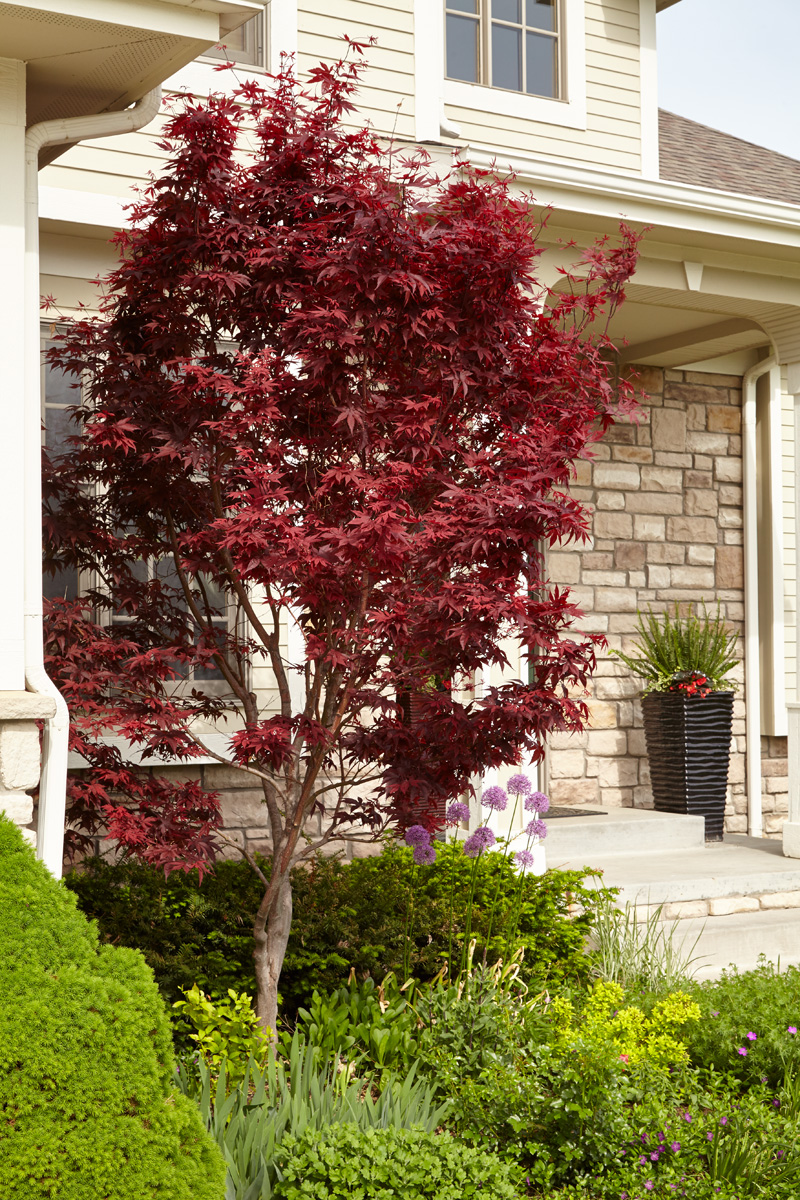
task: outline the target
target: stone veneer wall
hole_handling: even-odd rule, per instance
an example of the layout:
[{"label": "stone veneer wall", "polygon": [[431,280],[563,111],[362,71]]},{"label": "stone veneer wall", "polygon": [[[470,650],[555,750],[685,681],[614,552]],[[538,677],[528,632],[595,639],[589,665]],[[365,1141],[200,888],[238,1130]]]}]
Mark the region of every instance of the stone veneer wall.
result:
[{"label": "stone veneer wall", "polygon": [[[739,377],[637,367],[638,385],[648,393],[638,420],[623,420],[608,431],[591,462],[580,462],[574,492],[592,511],[592,541],[550,552],[548,562],[551,581],[567,584],[586,615],[581,627],[605,634],[610,648],[629,649],[638,609],[663,610],[677,602],[694,604],[703,600],[713,608],[718,601],[730,625],[743,633],[743,603],[741,385]],[[600,658],[592,689],[590,728],[581,735],[553,737],[548,756],[550,794],[557,803],[601,803],[605,806],[652,807],[638,680],[606,654]],[[786,739],[762,738],[764,827],[767,835],[778,836],[788,809]],[[735,702],[726,823],[728,832],[746,832],[745,759],[745,698],[741,665]]]}]

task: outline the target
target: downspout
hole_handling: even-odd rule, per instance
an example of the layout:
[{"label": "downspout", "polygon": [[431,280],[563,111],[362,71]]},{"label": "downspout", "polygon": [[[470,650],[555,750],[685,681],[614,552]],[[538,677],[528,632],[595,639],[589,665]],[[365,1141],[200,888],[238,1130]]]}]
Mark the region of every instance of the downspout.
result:
[{"label": "downspout", "polygon": [[25,556],[24,567],[24,624],[26,689],[53,697],[57,706],[54,717],[45,721],[37,830],[37,854],[58,880],[62,873],[69,729],[69,715],[65,701],[45,670],[43,646],[41,437],[40,278],[39,261],[38,180],[38,153],[47,146],[77,143],[82,140],[131,132],[148,124],[159,112],[161,91],[159,87],[147,93],[133,107],[123,111],[47,121],[29,127],[26,137],[25,202],[25,395],[25,460],[23,510]]},{"label": "downspout", "polygon": [[752,837],[762,837],[761,720],[758,582],[757,460],[756,445],[756,385],[759,378],[777,366],[776,357],[770,356],[747,370],[743,377],[743,399],[742,414],[743,436],[744,584],[746,714],[746,789],[748,809],[748,831]]}]

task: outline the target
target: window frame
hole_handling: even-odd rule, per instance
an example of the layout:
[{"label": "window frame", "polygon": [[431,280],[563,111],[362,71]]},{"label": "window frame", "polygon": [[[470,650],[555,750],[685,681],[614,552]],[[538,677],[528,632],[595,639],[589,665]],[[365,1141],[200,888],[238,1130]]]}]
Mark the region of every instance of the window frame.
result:
[{"label": "window frame", "polygon": [[213,46],[200,55],[200,61],[216,63],[230,61],[247,71],[265,72],[269,70],[269,31],[268,4],[264,4],[261,11],[250,18],[240,28],[246,30],[250,27],[254,27],[254,49],[252,58],[237,57],[235,53],[230,54],[222,48],[224,41],[219,42],[220,50]]},{"label": "window frame", "polygon": [[[564,93],[564,41],[562,25],[562,0],[554,0],[552,6],[554,13],[554,30],[548,30],[528,25],[526,19],[526,0],[520,0],[519,22],[495,16],[493,12],[493,0],[477,0],[477,13],[471,14],[454,7],[453,0],[445,0],[445,79],[449,82],[464,82],[515,95],[529,96],[540,99],[561,100]],[[477,73],[479,78],[475,81],[462,80],[447,75],[447,20],[449,16],[472,21],[478,26],[477,49]],[[521,88],[511,88],[495,82],[493,78],[493,30],[495,26],[521,31]],[[555,96],[528,90],[526,86],[527,64],[526,35],[529,30],[555,44]]]},{"label": "window frame", "polygon": [[[458,124],[462,120],[469,120],[470,111],[583,130],[587,129],[586,106],[586,23],[585,0],[559,0],[559,36],[560,98],[539,97],[533,94],[493,87],[483,83],[470,83],[449,78],[446,73],[446,0],[441,1],[442,99],[447,106],[467,111],[460,113],[449,112],[448,116]],[[489,0],[481,0],[482,4],[487,5]]]}]

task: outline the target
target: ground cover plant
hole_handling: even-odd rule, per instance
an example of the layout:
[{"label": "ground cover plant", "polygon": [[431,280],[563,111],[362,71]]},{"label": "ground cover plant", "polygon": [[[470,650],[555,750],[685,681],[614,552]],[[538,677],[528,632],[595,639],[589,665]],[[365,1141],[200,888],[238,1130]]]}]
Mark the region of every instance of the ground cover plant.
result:
[{"label": "ground cover plant", "polygon": [[[314,68],[303,86],[290,73],[203,101],[179,97],[162,133],[167,166],[134,206],[119,265],[105,281],[100,317],[73,321],[50,353],[50,362],[76,379],[75,443],[46,467],[48,565],[98,581],[81,601],[48,606],[48,668],[71,706],[73,747],[91,766],[70,785],[73,832],[105,826],[122,847],[161,867],[205,866],[222,841],[218,801],[193,782],[174,783],[128,766],[102,734],[115,733],[158,758],[220,757],[199,732],[198,718],[231,732],[232,765],[261,792],[272,845],[269,873],[247,855],[262,891],[252,924],[257,1011],[264,1028],[276,1026],[280,976],[291,932],[294,870],[334,837],[373,838],[387,827],[438,826],[446,802],[465,793],[482,770],[540,756],[548,732],[582,729],[587,711],[582,697],[600,639],[575,632],[569,594],[546,583],[541,547],[586,536],[586,514],[568,490],[574,466],[631,398],[630,386],[615,378],[603,332],[635,265],[635,235],[587,249],[576,273],[552,293],[536,281],[540,219],[532,202],[495,174],[460,165],[438,180],[424,154],[381,145],[369,131],[347,128],[361,67],[354,61]],[[476,698],[473,676],[486,665],[505,665],[509,640],[526,651],[526,669]],[[266,672],[278,704],[251,689],[251,671]]]},{"label": "ground cover plant", "polygon": [[99,945],[95,930],[77,910],[73,897],[53,879],[15,825],[0,815],[0,993],[0,1194],[7,1200],[81,1200],[98,1197],[115,1200],[224,1200],[224,1165],[216,1145],[203,1128],[195,1107],[172,1085],[172,1048],[168,1018],[142,956],[132,949]]}]

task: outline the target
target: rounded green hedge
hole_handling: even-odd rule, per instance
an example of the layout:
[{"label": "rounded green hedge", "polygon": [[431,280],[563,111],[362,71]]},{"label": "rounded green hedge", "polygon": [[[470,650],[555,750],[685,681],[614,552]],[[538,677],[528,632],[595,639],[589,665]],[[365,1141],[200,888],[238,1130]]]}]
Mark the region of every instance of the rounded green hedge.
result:
[{"label": "rounded green hedge", "polygon": [[219,1151],[204,1128],[195,1105],[172,1088],[173,1061],[169,1021],[150,972],[137,950],[99,945],[96,930],[77,909],[74,896],[39,863],[17,827],[0,815],[0,1190],[3,1200],[224,1200],[226,1171]]},{"label": "rounded green hedge", "polygon": [[448,1134],[433,1134],[414,1129],[361,1129],[349,1124],[338,1124],[320,1132],[308,1129],[300,1138],[284,1137],[276,1161],[280,1177],[273,1194],[276,1200],[374,1200],[489,1200],[515,1200],[520,1194],[512,1184],[509,1167],[492,1154],[458,1142]]}]

